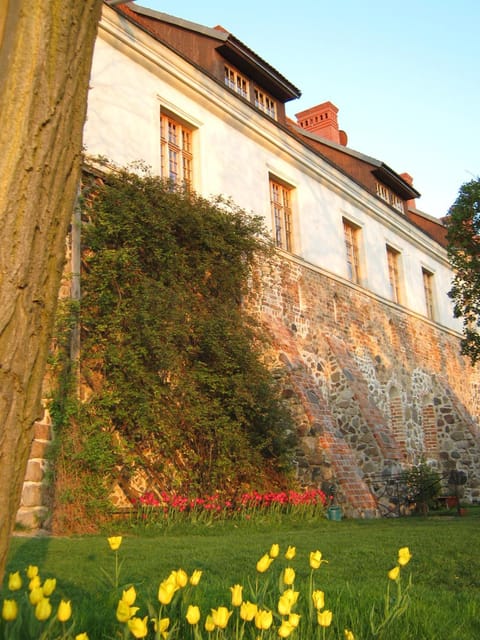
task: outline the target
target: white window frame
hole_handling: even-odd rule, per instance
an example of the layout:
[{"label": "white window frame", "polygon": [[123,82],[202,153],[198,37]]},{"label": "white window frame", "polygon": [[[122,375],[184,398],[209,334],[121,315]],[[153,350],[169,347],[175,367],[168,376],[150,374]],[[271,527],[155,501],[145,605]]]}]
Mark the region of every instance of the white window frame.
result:
[{"label": "white window frame", "polygon": [[235,92],[248,100],[249,98],[249,82],[247,78],[230,65],[224,64],[224,81],[226,85]]},{"label": "white window frame", "polygon": [[276,119],[277,117],[276,103],[274,99],[265,92],[261,90],[257,87],[255,87],[254,90],[255,106],[265,113],[273,119]]}]

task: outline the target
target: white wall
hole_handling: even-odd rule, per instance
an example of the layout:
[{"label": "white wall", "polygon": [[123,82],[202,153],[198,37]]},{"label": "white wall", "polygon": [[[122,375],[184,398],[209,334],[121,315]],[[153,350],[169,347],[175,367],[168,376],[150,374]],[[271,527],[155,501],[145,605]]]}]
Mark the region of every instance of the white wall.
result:
[{"label": "white wall", "polygon": [[271,228],[268,176],[271,172],[294,187],[295,253],[306,261],[342,277],[347,277],[342,221],[344,215],[362,228],[365,286],[378,295],[390,298],[385,244],[390,244],[401,252],[404,286],[404,305],[415,312],[426,315],[421,266],[434,273],[437,321],[448,328],[461,331],[460,322],[452,318],[452,305],[446,294],[450,287],[451,275],[444,251],[424,234],[409,225],[406,220],[300,144],[267,118],[261,115],[189,64],[105,7],[94,54],[87,121],[85,126],[84,141],[88,155],[103,155],[120,166],[139,160],[146,162],[155,172],[160,172],[160,109],[165,106],[196,128],[194,143],[194,188],[205,196],[222,194],[232,198],[239,206],[264,216],[267,226]]}]

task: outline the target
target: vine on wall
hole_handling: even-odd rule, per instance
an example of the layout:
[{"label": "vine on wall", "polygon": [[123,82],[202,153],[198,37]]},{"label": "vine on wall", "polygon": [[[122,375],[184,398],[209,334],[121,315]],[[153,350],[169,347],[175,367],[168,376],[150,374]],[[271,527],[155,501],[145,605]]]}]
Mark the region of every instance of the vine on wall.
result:
[{"label": "vine on wall", "polygon": [[163,488],[193,493],[216,490],[234,491],[249,486],[262,487],[288,478],[296,439],[290,414],[281,399],[277,383],[262,359],[269,339],[243,305],[255,261],[266,257],[272,251],[260,217],[248,213],[220,197],[211,202],[191,192],[181,191],[149,174],[120,170],[101,180],[87,179],[83,196],[84,222],[81,318],[82,332],[81,371],[87,395],[76,418],[74,460],[91,483],[97,477],[99,486],[106,487],[116,474],[126,481],[147,459],[150,470]]}]

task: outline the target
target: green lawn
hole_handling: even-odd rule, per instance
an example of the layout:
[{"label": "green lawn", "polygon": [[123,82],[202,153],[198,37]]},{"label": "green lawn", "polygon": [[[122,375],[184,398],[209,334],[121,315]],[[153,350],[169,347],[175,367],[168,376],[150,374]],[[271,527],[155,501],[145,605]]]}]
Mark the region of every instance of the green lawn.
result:
[{"label": "green lawn", "polygon": [[[343,639],[344,628],[353,629],[356,640],[371,638],[369,616],[372,606],[382,609],[386,585],[395,586],[386,574],[395,564],[399,547],[408,546],[414,558],[402,571],[402,585],[412,575],[411,603],[406,614],[395,622],[382,637],[386,640],[474,640],[480,637],[480,514],[472,509],[466,517],[436,516],[395,519],[332,522],[323,519],[315,523],[297,523],[292,519],[274,525],[225,523],[208,527],[191,526],[166,531],[148,529],[140,535],[126,532],[118,555],[122,559],[121,586],[133,584],[138,592],[138,604],[143,606],[137,615],[146,615],[146,601],[156,602],[158,585],[172,570],[182,568],[190,575],[194,569],[202,569],[204,573],[195,593],[196,602],[204,612],[221,605],[231,606],[229,587],[237,583],[244,585],[246,600],[249,580],[253,585],[257,576],[262,580],[272,580],[269,590],[278,594],[277,579],[280,569],[288,564],[296,570],[295,588],[301,591],[311,575],[308,560],[310,551],[320,549],[327,562],[314,572],[315,587],[325,591],[325,607],[333,611],[333,622],[325,637]],[[72,600],[78,631],[88,630],[90,640],[113,637],[119,625],[114,619],[118,594],[107,587],[102,568],[112,573],[114,556],[103,536],[85,536],[76,538],[37,538],[13,537],[7,571],[23,570],[30,564],[39,565],[42,578],[53,576],[57,578],[56,602],[61,597]],[[280,544],[280,554],[266,574],[258,575],[255,566],[257,561],[273,544]],[[289,563],[282,556],[288,545],[296,546],[297,556]],[[290,637],[307,638],[296,630]]]}]

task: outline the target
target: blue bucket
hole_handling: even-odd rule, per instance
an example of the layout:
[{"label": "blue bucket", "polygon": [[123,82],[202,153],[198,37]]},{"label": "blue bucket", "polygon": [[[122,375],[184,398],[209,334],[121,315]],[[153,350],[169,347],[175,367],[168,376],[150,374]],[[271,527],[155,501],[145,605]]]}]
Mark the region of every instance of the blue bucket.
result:
[{"label": "blue bucket", "polygon": [[330,520],[336,521],[340,521],[342,518],[342,511],[340,507],[338,506],[330,506],[327,511],[327,518]]}]

